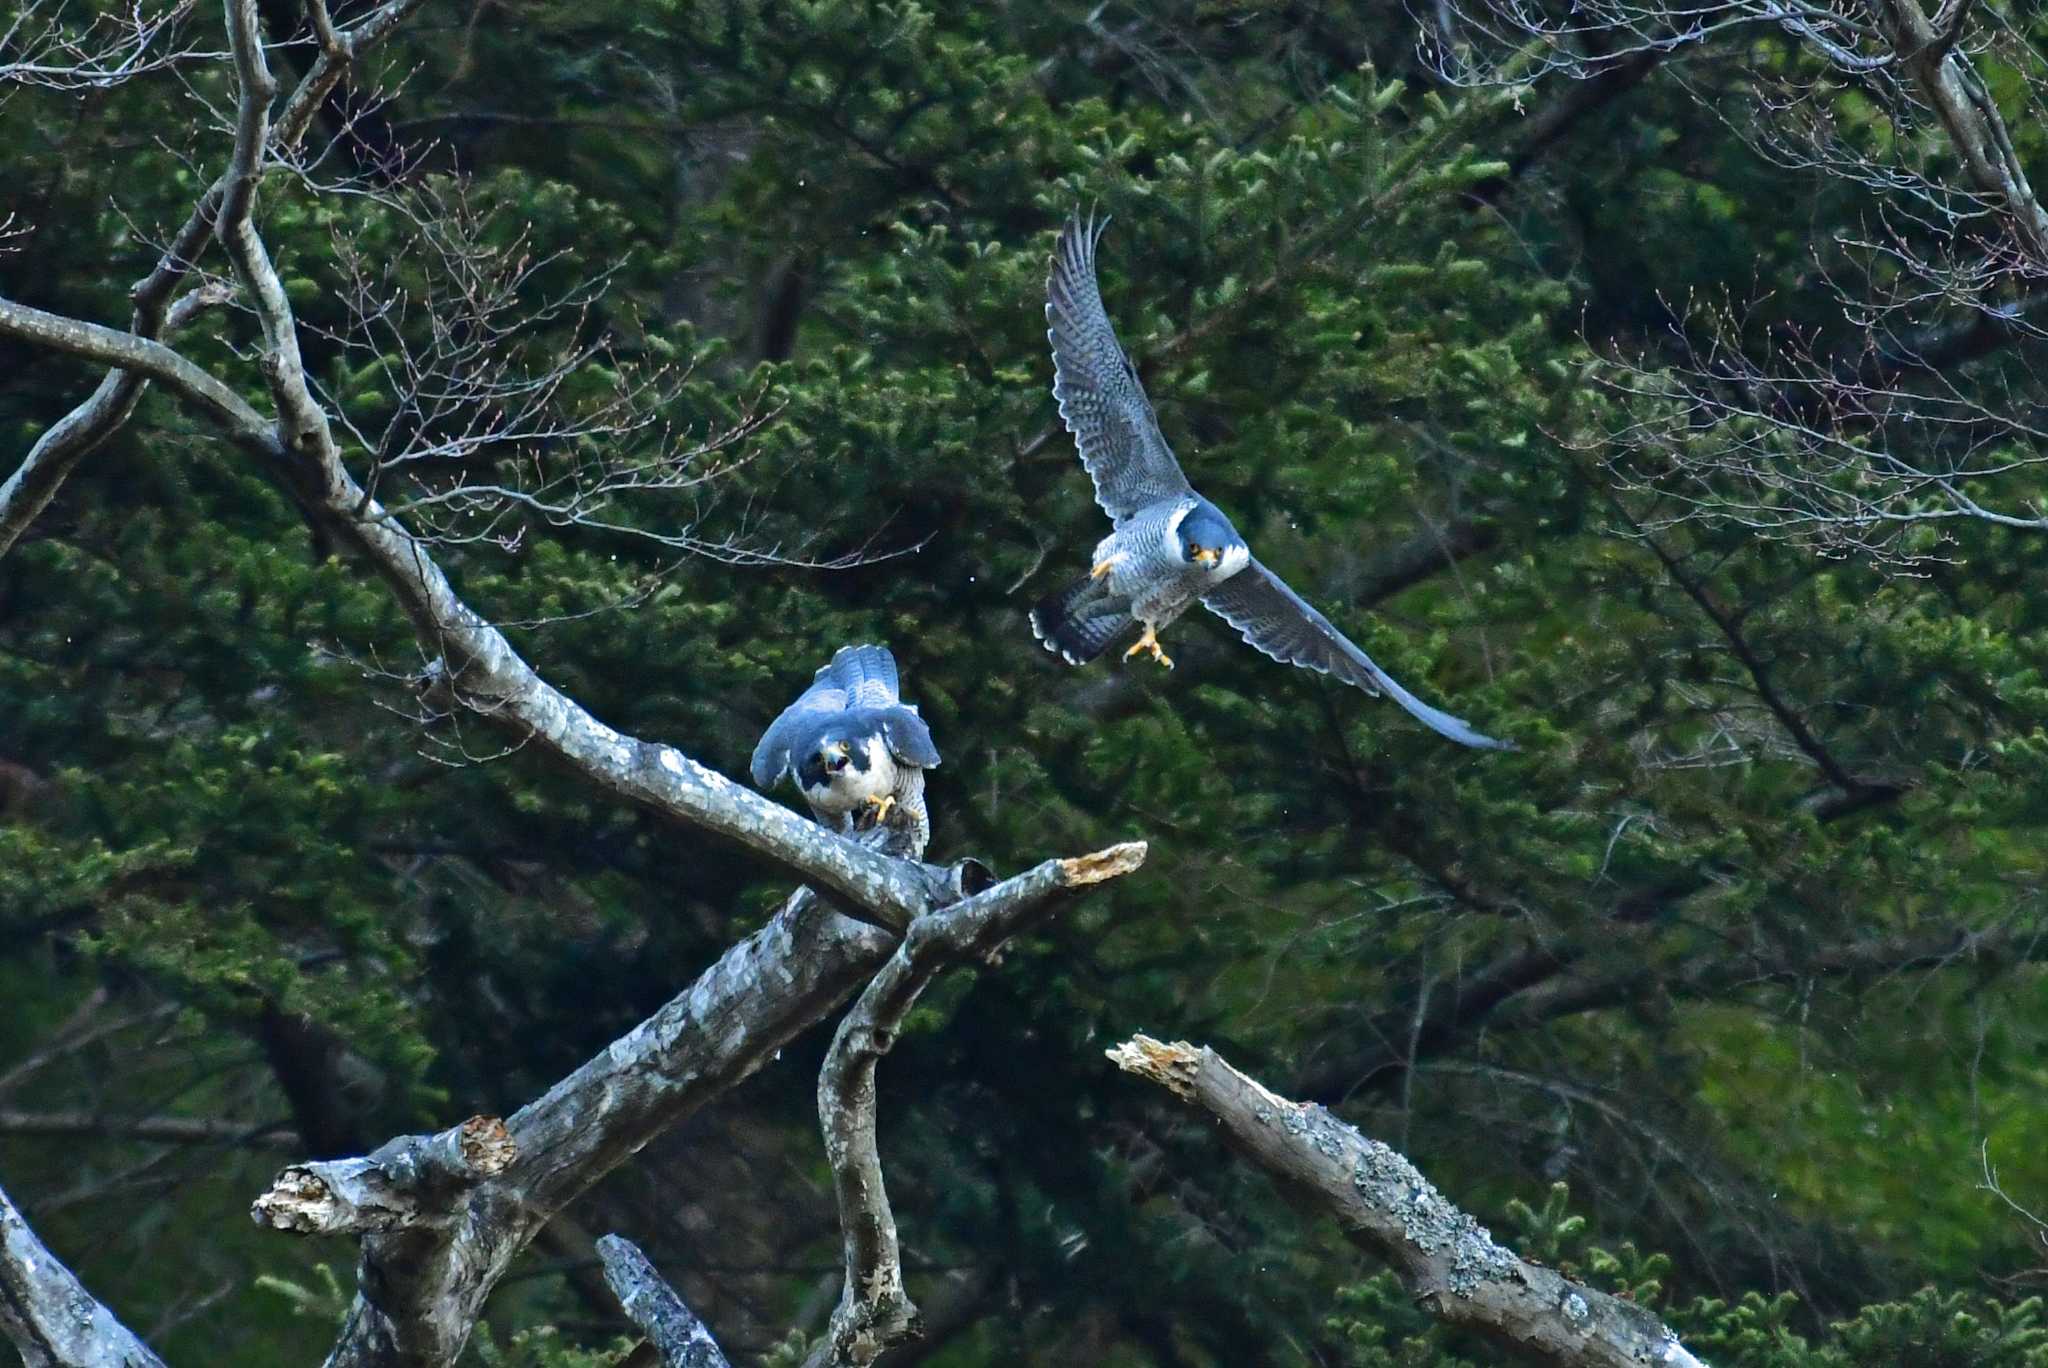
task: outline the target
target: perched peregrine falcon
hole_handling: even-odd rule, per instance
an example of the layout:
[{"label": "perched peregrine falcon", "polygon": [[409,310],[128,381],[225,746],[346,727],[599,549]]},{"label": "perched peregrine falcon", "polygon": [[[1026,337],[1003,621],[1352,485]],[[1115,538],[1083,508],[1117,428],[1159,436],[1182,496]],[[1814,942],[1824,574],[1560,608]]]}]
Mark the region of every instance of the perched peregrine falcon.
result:
[{"label": "perched peregrine falcon", "polygon": [[1512,749],[1409,693],[1257,559],[1221,511],[1191,487],[1161,433],[1153,408],[1105,313],[1096,279],[1096,245],[1108,221],[1096,222],[1071,219],[1060,234],[1049,277],[1046,311],[1055,369],[1054,395],[1114,530],[1097,545],[1090,574],[1039,601],[1029,616],[1037,638],[1073,665],[1090,662],[1135,624],[1143,630],[1124,658],[1145,652],[1170,669],[1172,662],[1159,647],[1158,634],[1198,600],[1269,657],[1327,674],[1372,694],[1384,693],[1433,731],[1469,747]]},{"label": "perched peregrine falcon", "polygon": [[786,774],[792,774],[818,822],[841,832],[885,823],[904,837],[909,858],[921,859],[931,831],[924,799],[923,770],[939,765],[940,756],[916,707],[900,701],[898,666],[886,646],[862,645],[840,648],[800,697],[782,712],[761,738],[750,763],[755,786],[768,791]]}]

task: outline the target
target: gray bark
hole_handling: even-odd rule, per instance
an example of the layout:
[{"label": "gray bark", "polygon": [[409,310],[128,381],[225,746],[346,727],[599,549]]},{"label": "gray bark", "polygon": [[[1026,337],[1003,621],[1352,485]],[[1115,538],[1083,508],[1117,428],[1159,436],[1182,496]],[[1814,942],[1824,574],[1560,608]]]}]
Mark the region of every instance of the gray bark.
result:
[{"label": "gray bark", "polygon": [[42,1245],[5,1192],[0,1190],[0,1328],[14,1344],[27,1368],[164,1368],[163,1362],[87,1291],[77,1278]]},{"label": "gray bark", "polygon": [[1894,48],[1920,95],[1934,109],[1975,188],[2001,204],[2005,218],[2037,267],[2048,267],[2048,216],[2034,191],[2001,112],[1975,69],[1955,48],[1968,19],[1969,3],[1949,2],[1931,19],[1916,0],[1877,0]]},{"label": "gray bark", "polygon": [[251,1209],[256,1223],[301,1234],[367,1234],[449,1224],[455,1215],[459,1197],[484,1179],[503,1172],[516,1157],[516,1146],[502,1121],[480,1115],[436,1135],[400,1137],[368,1156],[287,1167]]},{"label": "gray bark", "polygon": [[641,1250],[620,1236],[611,1233],[596,1242],[607,1282],[630,1319],[641,1328],[666,1368],[730,1368],[729,1362],[706,1326],[662,1278]]},{"label": "gray bark", "polygon": [[888,1348],[922,1334],[921,1318],[904,1287],[896,1224],[889,1204],[876,1138],[876,1069],[922,992],[943,968],[965,958],[988,955],[1008,939],[1088,887],[1138,869],[1148,851],[1144,843],[1126,843],[1081,859],[1049,861],[1008,883],[954,906],[919,917],[840,1024],[821,1071],[817,1096],[825,1148],[832,1170],[844,1245],[845,1281],[827,1336],[809,1363],[866,1366]]},{"label": "gray bark", "polygon": [[[390,1164],[388,1155],[417,1149],[447,1155],[456,1132],[388,1146],[376,1157],[294,1166],[256,1204],[254,1219],[298,1232],[364,1231],[358,1294],[329,1365],[441,1365],[455,1360],[491,1288],[548,1219],[618,1164],[768,1062],[789,1040],[830,1013],[892,957],[898,942],[878,928],[841,915],[807,890],[798,890],[768,925],[730,949],[686,991],[505,1122],[504,1165],[471,1181],[448,1182],[449,1163]],[[1129,846],[1096,855],[1048,862],[960,903],[960,928],[1020,924],[1038,909],[1137,866]]]},{"label": "gray bark", "polygon": [[1454,1206],[1402,1155],[1336,1118],[1320,1105],[1294,1103],[1270,1092],[1207,1049],[1138,1036],[1106,1052],[1122,1069],[1159,1084],[1214,1117],[1231,1147],[1264,1170],[1282,1190],[1333,1217],[1354,1244],[1388,1263],[1424,1308],[1447,1322],[1477,1331],[1537,1361],[1563,1368],[1704,1368],[1650,1310],[1569,1280],[1554,1270],[1523,1260],[1499,1243],[1467,1213]]},{"label": "gray bark", "polygon": [[885,933],[839,914],[806,891],[798,891],[766,926],[734,946],[670,1003],[506,1121],[516,1157],[502,1170],[463,1192],[443,1209],[446,1220],[364,1237],[357,1296],[329,1365],[423,1365],[451,1363],[460,1351],[488,1292],[549,1216],[661,1133],[768,1062],[788,1041],[842,1003],[890,954],[894,943]]}]

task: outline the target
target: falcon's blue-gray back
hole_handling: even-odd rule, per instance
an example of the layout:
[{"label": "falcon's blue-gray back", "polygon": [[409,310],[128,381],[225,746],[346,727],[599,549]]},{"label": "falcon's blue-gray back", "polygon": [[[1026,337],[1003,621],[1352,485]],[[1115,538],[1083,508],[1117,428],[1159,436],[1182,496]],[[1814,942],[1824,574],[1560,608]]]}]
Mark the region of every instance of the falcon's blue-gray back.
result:
[{"label": "falcon's blue-gray back", "polygon": [[898,852],[920,857],[930,830],[923,799],[923,770],[937,766],[941,759],[927,726],[913,705],[901,701],[898,666],[888,648],[874,644],[843,647],[815,675],[808,688],[773,721],[757,745],[750,766],[755,785],[768,791],[786,775],[793,776],[817,820],[842,831],[862,829],[862,822],[885,823],[906,834],[907,846]]},{"label": "falcon's blue-gray back", "polygon": [[810,686],[780,714],[763,735],[752,757],[751,773],[757,787],[770,788],[786,773],[794,773],[803,755],[822,734],[854,728],[861,734],[878,728],[900,760],[928,769],[942,762],[928,728],[914,707],[901,703],[898,666],[890,650],[880,645],[859,645],[840,648],[829,663],[817,671]]}]

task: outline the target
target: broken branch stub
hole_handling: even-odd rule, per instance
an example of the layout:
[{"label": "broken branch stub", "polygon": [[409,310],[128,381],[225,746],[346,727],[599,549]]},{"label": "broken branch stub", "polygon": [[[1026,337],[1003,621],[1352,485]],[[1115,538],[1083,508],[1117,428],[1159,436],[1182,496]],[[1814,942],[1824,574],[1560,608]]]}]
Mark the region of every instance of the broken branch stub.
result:
[{"label": "broken branch stub", "polygon": [[301,1234],[380,1233],[447,1223],[460,1211],[453,1195],[507,1169],[518,1149],[501,1119],[478,1116],[435,1135],[399,1137],[368,1156],[287,1166],[269,1189],[255,1200],[250,1214],[257,1224]]}]

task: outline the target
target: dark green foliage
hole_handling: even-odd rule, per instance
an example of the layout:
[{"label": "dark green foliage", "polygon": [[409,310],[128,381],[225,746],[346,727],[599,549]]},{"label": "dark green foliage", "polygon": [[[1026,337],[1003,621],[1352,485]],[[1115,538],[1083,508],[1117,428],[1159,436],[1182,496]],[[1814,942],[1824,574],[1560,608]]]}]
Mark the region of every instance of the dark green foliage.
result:
[{"label": "dark green foliage", "polygon": [[[1138,836],[1154,842],[1145,874],[931,993],[882,1071],[882,1143],[918,1295],[951,1363],[1479,1365],[1497,1351],[1444,1338],[1392,1286],[1100,1056],[1132,1030],[1213,1043],[1277,1090],[1338,1106],[1528,1253],[1656,1305],[1716,1365],[2042,1364],[2037,1304],[1987,1294],[2040,1262],[2028,1227],[1981,1187],[1986,1152],[2020,1204],[2048,1208],[2041,1117],[2048,542],[1958,523],[1941,560],[1899,577],[1731,530],[1688,528],[1610,478],[1595,441],[1636,412],[1598,385],[1594,340],[1664,346],[1663,296],[1718,284],[1849,343],[1802,273],[1868,206],[1762,161],[1681,83],[1656,77],[1524,161],[1525,128],[1564,87],[1454,93],[1417,71],[1403,7],[669,3],[430,12],[386,58],[392,127],[434,144],[405,204],[464,202],[478,239],[547,261],[513,293],[534,307],[610,267],[603,296],[508,343],[533,362],[608,337],[569,390],[586,407],[634,368],[689,367],[633,459],[773,413],[721,479],[616,510],[627,526],[776,549],[806,564],[739,565],[533,518],[512,551],[479,542],[443,554],[460,590],[598,717],[740,775],[757,734],[839,643],[887,640],[947,759],[931,780],[936,859],[972,853],[1004,870]],[[259,1148],[0,1135],[0,1178],[89,1282],[175,1362],[309,1361],[331,1328],[256,1276],[308,1290],[348,1256],[251,1230],[245,1205],[282,1161],[519,1105],[675,993],[786,891],[748,858],[569,782],[471,718],[417,722],[419,652],[378,586],[307,534],[284,498],[173,403],[154,393],[0,567],[0,758],[42,782],[23,803],[0,786],[0,993],[0,1073],[46,1048],[54,1060],[0,1086],[0,1111],[175,1115],[297,1130]],[[1510,756],[1457,751],[1380,702],[1272,664],[1197,617],[1167,634],[1180,669],[1062,668],[1031,641],[1023,608],[1084,565],[1104,526],[1052,408],[1041,302],[1052,231],[1078,205],[1115,216],[1101,253],[1108,306],[1189,472],[1272,564],[1411,688],[1523,748]],[[605,1363],[621,1324],[588,1270],[586,1236],[622,1228],[672,1274],[741,1360],[818,1326],[839,1252],[811,1100],[823,1039],[812,1038],[584,1200],[496,1296],[477,1364]],[[0,108],[6,203],[35,229],[5,266],[9,295],[108,322],[225,147],[196,109],[220,78],[202,69],[69,101],[18,93]],[[261,202],[323,385],[366,435],[383,431],[396,355],[337,344],[351,254],[424,299],[444,284],[403,213],[273,174]],[[94,382],[83,367],[0,348],[0,447],[9,462]],[[232,311],[196,323],[179,345],[253,390],[249,321]],[[123,1029],[70,1051],[79,1006]],[[507,468],[497,451],[421,487]],[[1998,356],[1955,378],[1992,392]]]}]

